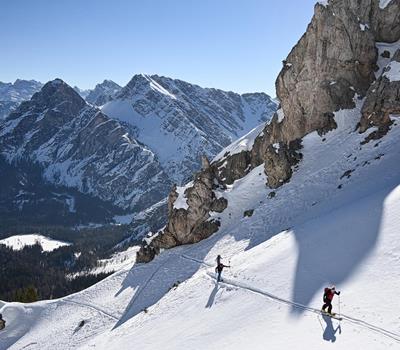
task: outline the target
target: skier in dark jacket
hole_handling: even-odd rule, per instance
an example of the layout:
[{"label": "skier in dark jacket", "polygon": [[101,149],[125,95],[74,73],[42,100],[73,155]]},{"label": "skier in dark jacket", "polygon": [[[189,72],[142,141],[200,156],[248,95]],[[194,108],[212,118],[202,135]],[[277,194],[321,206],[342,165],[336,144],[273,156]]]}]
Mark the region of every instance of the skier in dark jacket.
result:
[{"label": "skier in dark jacket", "polygon": [[0,330],[1,330],[6,327],[5,326],[6,321],[4,319],[3,321],[2,314],[0,314]]},{"label": "skier in dark jacket", "polygon": [[324,305],[322,307],[322,312],[326,312],[325,309],[328,308],[328,311],[326,311],[330,314],[332,314],[332,301],[335,294],[340,296],[340,292],[341,291],[337,292],[335,286],[330,287],[332,288],[325,288],[323,298]]},{"label": "skier in dark jacket", "polygon": [[217,274],[217,282],[218,282],[222,281],[221,277],[221,273],[222,273],[224,267],[228,267],[229,268],[231,266],[225,265],[221,262],[221,258],[222,259],[220,255],[218,255],[216,261],[217,261],[217,265],[215,269],[215,271]]}]

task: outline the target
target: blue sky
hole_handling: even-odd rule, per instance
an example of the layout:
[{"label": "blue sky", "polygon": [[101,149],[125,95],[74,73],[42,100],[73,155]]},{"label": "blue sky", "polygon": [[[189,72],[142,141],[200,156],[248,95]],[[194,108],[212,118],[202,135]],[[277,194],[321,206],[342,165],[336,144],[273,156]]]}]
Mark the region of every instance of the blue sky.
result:
[{"label": "blue sky", "polygon": [[312,16],[315,0],[272,1],[268,0],[89,0],[0,0],[0,81],[13,81],[17,78],[36,79],[44,82],[58,77],[70,84],[89,89],[107,77],[122,85],[126,84],[134,74],[141,73],[159,74],[188,81],[206,87],[213,87],[240,92],[264,91],[275,97],[274,83],[283,60],[304,32]]}]

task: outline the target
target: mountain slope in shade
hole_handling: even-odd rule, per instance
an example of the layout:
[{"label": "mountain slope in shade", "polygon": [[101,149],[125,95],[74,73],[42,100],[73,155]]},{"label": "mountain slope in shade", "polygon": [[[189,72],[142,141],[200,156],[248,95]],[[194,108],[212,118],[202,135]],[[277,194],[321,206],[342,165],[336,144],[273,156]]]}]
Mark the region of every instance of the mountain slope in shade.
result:
[{"label": "mountain slope in shade", "polygon": [[134,76],[130,82],[116,95],[114,99],[103,106],[102,111],[109,116],[130,124],[135,128],[136,138],[155,152],[168,175],[175,181],[180,183],[189,178],[193,172],[199,169],[201,155],[214,156],[224,147],[262,122],[270,120],[278,105],[267,95],[263,93],[245,94],[241,95],[216,89],[203,88],[183,81],[154,75],[150,76],[142,74]]},{"label": "mountain slope in shade", "polygon": [[143,209],[163,198],[170,184],[169,180],[151,150],[138,143],[134,138],[130,127],[125,126],[115,120],[109,118],[96,108],[89,105],[70,87],[61,80],[57,79],[48,83],[28,101],[21,104],[0,126],[0,142],[2,155],[11,164],[17,166],[21,160],[33,162],[42,168],[43,176],[49,183],[76,189],[83,193],[91,195],[123,208],[134,210]]},{"label": "mountain slope in shade", "polygon": [[34,80],[24,80],[18,79],[13,83],[6,83],[0,82],[0,120],[6,118],[22,101],[29,100],[34,93],[40,90],[43,85],[42,83]]}]

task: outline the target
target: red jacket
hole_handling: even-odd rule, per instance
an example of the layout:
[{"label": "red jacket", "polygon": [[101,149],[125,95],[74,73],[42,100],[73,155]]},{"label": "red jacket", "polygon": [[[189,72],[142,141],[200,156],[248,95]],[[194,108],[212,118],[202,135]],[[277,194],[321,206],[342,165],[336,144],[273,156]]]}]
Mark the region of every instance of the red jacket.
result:
[{"label": "red jacket", "polygon": [[325,288],[324,299],[325,301],[325,298],[330,301],[332,301],[335,294],[335,293],[332,289],[328,288]]}]

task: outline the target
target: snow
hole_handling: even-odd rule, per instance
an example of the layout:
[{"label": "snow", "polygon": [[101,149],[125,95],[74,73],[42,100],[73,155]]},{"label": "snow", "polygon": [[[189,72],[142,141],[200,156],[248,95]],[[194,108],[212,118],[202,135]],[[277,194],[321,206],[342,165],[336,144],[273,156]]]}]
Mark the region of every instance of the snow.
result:
[{"label": "snow", "polygon": [[[377,64],[379,68],[375,73],[376,78],[379,78],[382,74],[383,71],[386,66],[390,63],[391,59],[397,50],[400,49],[400,40],[397,40],[399,41],[392,43],[378,42],[377,41],[376,46],[378,50],[378,59]],[[389,58],[382,57],[382,53],[387,50],[390,54]]]},{"label": "snow", "polygon": [[247,133],[263,121],[269,119],[276,104],[266,95],[262,93],[246,94],[241,95],[220,90],[203,88],[180,81],[167,78],[142,74],[134,77],[115,99],[102,106],[102,112],[134,127],[136,132],[135,138],[154,152],[168,175],[175,183],[182,185],[191,175],[194,169],[198,171],[201,154],[212,158],[223,148],[242,135]]},{"label": "snow", "polygon": [[380,10],[381,9],[385,9],[389,4],[392,0],[380,0],[379,3]]},{"label": "snow", "polygon": [[327,7],[329,4],[329,0],[321,0],[316,2],[318,3],[316,4],[319,4],[325,7]]},{"label": "snow", "polygon": [[239,153],[243,151],[247,151],[252,149],[254,142],[256,138],[263,130],[266,124],[264,123],[258,126],[245,135],[240,138],[224,149],[214,158],[212,162],[214,162],[223,159],[227,153],[231,155]]},{"label": "snow", "polygon": [[186,189],[192,186],[192,183],[182,187],[177,187],[177,190],[178,196],[173,205],[174,208],[177,209],[183,209],[187,210],[188,208],[187,199],[184,192],[185,192]]},{"label": "snow", "polygon": [[360,23],[360,27],[361,31],[366,31],[364,30],[369,29],[369,25],[368,24],[364,24]]},{"label": "snow", "polygon": [[392,61],[386,69],[384,73],[383,72],[383,76],[387,78],[392,82],[396,81],[400,81],[400,62],[394,61]]},{"label": "snow", "polygon": [[284,117],[283,109],[281,108],[279,109],[278,109],[276,113],[277,113],[278,121],[278,123],[281,123],[283,120],[285,116]]},{"label": "snow", "polygon": [[[139,249],[139,246],[133,246],[124,251],[113,254],[110,258],[106,259],[101,259],[97,262],[97,266],[89,271],[85,271],[80,273],[71,275],[70,278],[75,278],[79,276],[84,276],[89,274],[92,275],[97,275],[101,273],[109,273],[121,270],[122,269],[127,268],[133,265],[136,259],[136,253]],[[75,253],[77,259],[81,253]]]},{"label": "snow", "polygon": [[169,97],[173,99],[176,99],[176,96],[172,94],[164,88],[153,79],[152,79],[150,75],[144,74],[142,74],[143,77],[148,81],[149,81],[151,89]]},{"label": "snow", "polygon": [[44,252],[50,252],[64,246],[68,246],[72,244],[70,243],[56,240],[37,234],[30,234],[26,235],[16,235],[0,240],[0,244],[3,244],[15,250],[20,250],[27,246],[31,246],[37,244],[41,245]]},{"label": "snow", "polygon": [[[224,212],[211,214],[221,220],[220,230],[209,238],[193,245],[182,246],[165,251],[148,264],[125,265],[117,272],[86,290],[61,299],[28,304],[0,303],[0,311],[7,322],[6,330],[0,333],[0,349],[128,349],[139,343],[142,350],[165,349],[220,349],[238,350],[247,349],[331,349],[344,350],[360,348],[366,350],[395,349],[400,345],[400,307],[397,294],[400,287],[400,154],[398,150],[400,127],[396,122],[384,138],[359,146],[367,134],[360,134],[354,129],[360,117],[363,100],[356,100],[356,109],[335,112],[338,128],[321,137],[315,132],[303,138],[303,157],[290,182],[274,190],[276,197],[268,199],[269,190],[265,185],[266,178],[261,165],[217,194],[228,199],[228,207]],[[333,282],[340,291],[342,322],[321,316],[318,311],[321,306],[323,288]],[[219,253],[232,268],[223,271],[224,283],[216,285],[214,277],[215,258]],[[253,217],[243,217],[243,211],[254,208]],[[334,300],[334,310],[339,311],[337,295]],[[350,177],[342,177],[347,170],[353,170]],[[77,327],[81,320],[86,320],[82,328]]]},{"label": "snow", "polygon": [[117,215],[113,217],[113,219],[115,223],[124,225],[125,224],[130,224],[135,216],[135,214],[128,214],[124,215]]}]

